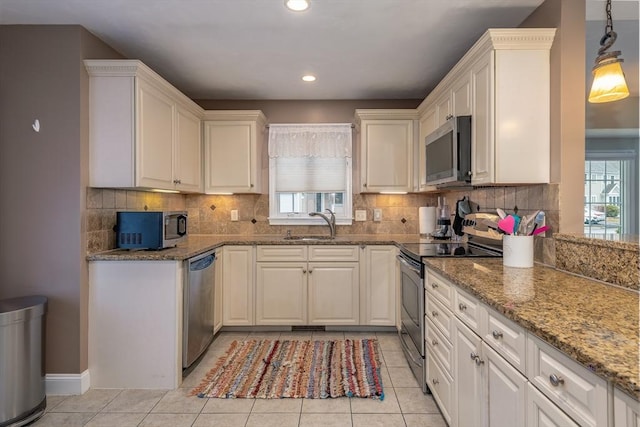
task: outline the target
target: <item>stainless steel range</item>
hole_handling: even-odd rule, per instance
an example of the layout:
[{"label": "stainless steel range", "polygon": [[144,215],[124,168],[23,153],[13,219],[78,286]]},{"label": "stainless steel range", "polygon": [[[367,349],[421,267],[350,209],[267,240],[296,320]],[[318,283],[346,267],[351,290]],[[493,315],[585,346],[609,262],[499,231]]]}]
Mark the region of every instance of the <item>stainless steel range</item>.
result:
[{"label": "stainless steel range", "polygon": [[428,257],[502,257],[501,246],[494,241],[485,241],[479,239],[470,242],[434,241],[402,244],[398,258],[400,263],[401,281],[401,328],[399,332],[403,350],[414,375],[425,393],[429,391],[425,378],[426,363],[424,305],[425,301],[424,278],[425,274],[422,259]]}]

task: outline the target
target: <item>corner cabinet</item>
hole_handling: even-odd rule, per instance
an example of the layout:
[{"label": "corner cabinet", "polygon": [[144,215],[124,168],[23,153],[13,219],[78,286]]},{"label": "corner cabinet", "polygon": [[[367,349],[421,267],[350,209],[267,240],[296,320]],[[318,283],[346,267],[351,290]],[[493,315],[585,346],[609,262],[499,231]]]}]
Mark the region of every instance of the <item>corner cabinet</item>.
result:
[{"label": "corner cabinet", "polygon": [[89,113],[90,117],[90,187],[157,189],[190,192],[202,192],[202,181],[201,118],[204,110],[138,60],[85,60],[84,64],[90,77]]},{"label": "corner cabinet", "polygon": [[[472,115],[472,185],[548,183],[550,179],[550,52],[556,29],[519,28],[515,29],[489,29],[471,48],[421,104],[417,109],[419,113],[421,148],[425,137],[452,116]],[[424,168],[425,162],[423,150],[421,149],[419,163],[419,191],[429,191],[435,188],[426,185]]]},{"label": "corner cabinet", "polygon": [[359,158],[360,181],[359,190],[364,193],[390,192],[403,193],[414,191],[415,185],[414,180],[415,138],[417,134],[417,113],[415,109],[387,110],[367,110],[357,109],[356,114],[356,127],[359,134],[357,139],[359,144],[358,154]]},{"label": "corner cabinet", "polygon": [[205,176],[204,192],[210,194],[249,193],[261,193],[266,190],[266,178],[268,171],[268,165],[266,141],[266,119],[262,111],[232,111],[205,111],[204,134],[204,146],[205,158],[204,162]]}]

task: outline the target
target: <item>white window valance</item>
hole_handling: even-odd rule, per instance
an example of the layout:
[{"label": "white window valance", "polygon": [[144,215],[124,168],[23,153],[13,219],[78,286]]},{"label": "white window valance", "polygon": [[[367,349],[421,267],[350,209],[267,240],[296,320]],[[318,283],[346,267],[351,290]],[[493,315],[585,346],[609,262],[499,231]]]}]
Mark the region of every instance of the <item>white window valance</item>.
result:
[{"label": "white window valance", "polygon": [[352,131],[351,124],[270,124],[269,129],[269,158],[275,158],[284,157],[293,158],[297,157],[352,158]]}]

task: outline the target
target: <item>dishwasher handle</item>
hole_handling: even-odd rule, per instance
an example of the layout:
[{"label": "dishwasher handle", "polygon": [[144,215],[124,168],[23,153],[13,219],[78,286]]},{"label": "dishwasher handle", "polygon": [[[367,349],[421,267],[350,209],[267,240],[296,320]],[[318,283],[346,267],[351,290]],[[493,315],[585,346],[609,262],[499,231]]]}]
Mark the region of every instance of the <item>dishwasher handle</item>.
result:
[{"label": "dishwasher handle", "polygon": [[212,253],[193,261],[190,261],[189,266],[189,271],[198,271],[203,270],[209,267],[214,263],[215,259],[215,253]]}]

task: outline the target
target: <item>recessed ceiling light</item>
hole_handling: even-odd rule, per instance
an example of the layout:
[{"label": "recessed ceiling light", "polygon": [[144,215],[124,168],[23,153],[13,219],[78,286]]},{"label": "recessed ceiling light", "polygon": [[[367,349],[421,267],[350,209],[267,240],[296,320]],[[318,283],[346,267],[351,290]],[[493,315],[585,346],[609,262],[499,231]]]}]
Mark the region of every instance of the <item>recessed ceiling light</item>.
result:
[{"label": "recessed ceiling light", "polygon": [[294,11],[303,11],[309,8],[310,4],[310,0],[285,0],[284,2],[286,7],[291,10]]},{"label": "recessed ceiling light", "polygon": [[302,77],[302,80],[306,82],[312,82],[316,80],[316,77],[312,75],[306,75]]}]

